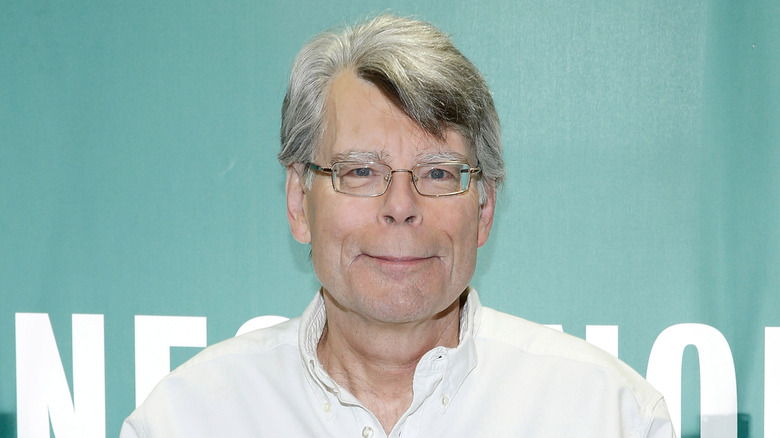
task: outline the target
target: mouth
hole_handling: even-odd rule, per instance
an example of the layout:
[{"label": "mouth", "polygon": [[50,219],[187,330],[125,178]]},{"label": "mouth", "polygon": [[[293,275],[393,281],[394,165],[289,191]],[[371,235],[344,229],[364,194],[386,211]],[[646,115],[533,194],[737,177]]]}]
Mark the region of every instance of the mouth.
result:
[{"label": "mouth", "polygon": [[410,268],[416,267],[429,262],[436,258],[435,256],[397,256],[389,255],[365,254],[361,254],[371,261],[387,267]]},{"label": "mouth", "polygon": [[373,255],[368,255],[368,256],[376,259],[383,260],[390,262],[411,262],[420,260],[424,260],[430,258],[430,257],[403,256],[395,256]]}]

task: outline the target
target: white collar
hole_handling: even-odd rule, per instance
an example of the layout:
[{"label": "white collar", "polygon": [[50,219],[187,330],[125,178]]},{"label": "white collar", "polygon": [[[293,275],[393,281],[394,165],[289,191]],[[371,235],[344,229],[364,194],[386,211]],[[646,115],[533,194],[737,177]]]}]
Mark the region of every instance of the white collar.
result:
[{"label": "white collar", "polygon": [[[451,400],[467,376],[477,364],[477,357],[474,339],[478,329],[482,307],[476,290],[468,286],[466,293],[466,301],[460,315],[459,345],[454,348],[436,347],[423,355],[414,374],[423,373],[438,372],[443,374],[441,379],[442,393],[447,395]],[[327,393],[334,394],[343,402],[350,404],[360,404],[355,398],[340,388],[324,369],[317,355],[317,347],[326,323],[326,312],[322,295],[319,291],[302,315],[298,334],[300,354],[313,388],[323,403],[328,403]],[[413,404],[422,402],[415,393]],[[442,357],[448,360],[441,361]]]}]

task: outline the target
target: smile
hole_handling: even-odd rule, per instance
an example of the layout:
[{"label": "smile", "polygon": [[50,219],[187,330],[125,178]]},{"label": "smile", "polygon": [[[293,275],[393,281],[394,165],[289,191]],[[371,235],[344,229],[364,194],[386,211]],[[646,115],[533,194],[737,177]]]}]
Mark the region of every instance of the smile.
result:
[{"label": "smile", "polygon": [[362,254],[370,261],[389,268],[395,267],[400,269],[409,268],[415,268],[421,265],[432,261],[435,257],[400,256],[378,255]]}]

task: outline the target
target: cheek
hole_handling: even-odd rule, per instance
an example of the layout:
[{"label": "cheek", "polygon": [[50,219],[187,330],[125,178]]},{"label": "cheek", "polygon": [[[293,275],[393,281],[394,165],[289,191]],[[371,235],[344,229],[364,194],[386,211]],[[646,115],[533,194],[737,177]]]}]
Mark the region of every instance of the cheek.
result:
[{"label": "cheek", "polygon": [[337,197],[320,195],[317,202],[310,203],[311,210],[309,216],[312,235],[312,242],[313,252],[317,249],[326,250],[329,256],[333,256],[335,251],[341,252],[348,243],[351,235],[368,225],[375,215],[371,213],[371,205],[361,205],[351,198],[347,198],[341,195]]},{"label": "cheek", "polygon": [[458,271],[467,267],[475,263],[478,246],[478,230],[479,218],[476,209],[462,209],[451,210],[449,215],[442,218],[441,229],[448,230],[448,238],[450,239],[453,251],[454,265],[454,269]]},{"label": "cheek", "polygon": [[479,219],[478,210],[474,208],[470,208],[470,205],[465,206],[456,204],[447,208],[433,209],[426,215],[429,225],[436,224],[435,227],[440,230],[445,231],[450,237],[455,245],[462,245],[472,241],[476,242]]}]

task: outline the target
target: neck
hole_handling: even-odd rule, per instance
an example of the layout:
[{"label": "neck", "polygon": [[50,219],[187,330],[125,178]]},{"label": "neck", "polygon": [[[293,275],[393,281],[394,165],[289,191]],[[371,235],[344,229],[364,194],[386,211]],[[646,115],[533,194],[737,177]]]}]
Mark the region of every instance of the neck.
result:
[{"label": "neck", "polygon": [[413,396],[412,386],[415,369],[421,357],[436,346],[455,347],[458,343],[461,300],[456,300],[446,309],[428,320],[404,323],[389,323],[370,320],[340,308],[329,293],[323,289],[327,318],[326,326],[318,345],[317,354],[325,369],[337,383],[346,389],[378,418],[387,434],[411,404]]}]

